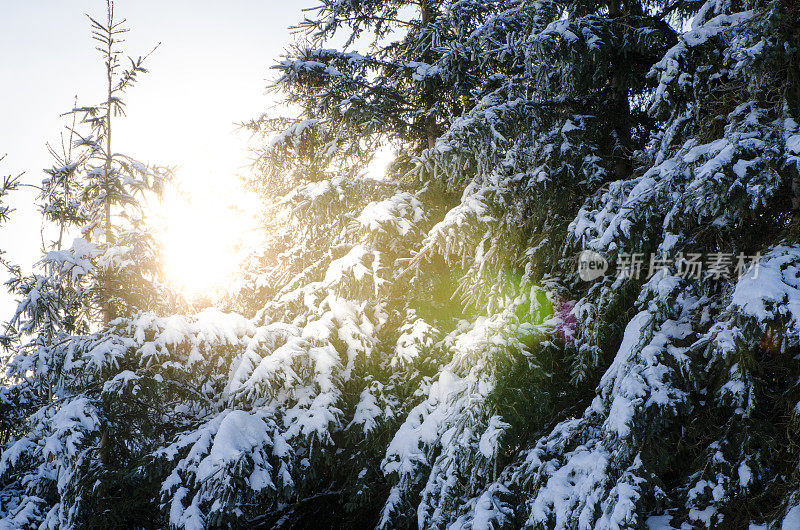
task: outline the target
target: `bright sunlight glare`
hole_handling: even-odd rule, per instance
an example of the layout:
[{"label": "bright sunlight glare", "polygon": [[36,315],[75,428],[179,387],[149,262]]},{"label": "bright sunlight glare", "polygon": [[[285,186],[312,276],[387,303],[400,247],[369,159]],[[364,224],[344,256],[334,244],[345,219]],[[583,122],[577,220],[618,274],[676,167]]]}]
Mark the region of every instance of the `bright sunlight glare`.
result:
[{"label": "bright sunlight glare", "polygon": [[[204,129],[203,116],[191,115],[181,117],[183,134],[176,130],[169,147],[171,152],[180,154],[181,165],[176,168],[173,181],[167,188],[159,202],[151,205],[149,216],[162,251],[162,268],[170,285],[190,301],[215,303],[238,283],[243,265],[253,250],[263,246],[262,216],[265,210],[256,193],[246,188],[241,177],[249,171],[251,141],[243,131],[235,134],[233,129],[228,134],[208,142],[197,141],[196,132]],[[372,162],[365,170],[363,176],[367,178],[383,179],[394,149],[387,145],[377,151]],[[145,133],[138,126],[131,124],[129,133]]]},{"label": "bright sunlight glare", "polygon": [[213,162],[199,153],[192,164],[177,169],[174,181],[165,192],[154,214],[157,225],[156,232],[162,248],[163,269],[170,284],[191,301],[205,299],[213,302],[226,292],[235,281],[249,250],[255,247],[254,240],[261,210],[259,201],[253,192],[246,190],[240,178],[234,172],[247,162],[243,153],[223,153],[216,151]]}]

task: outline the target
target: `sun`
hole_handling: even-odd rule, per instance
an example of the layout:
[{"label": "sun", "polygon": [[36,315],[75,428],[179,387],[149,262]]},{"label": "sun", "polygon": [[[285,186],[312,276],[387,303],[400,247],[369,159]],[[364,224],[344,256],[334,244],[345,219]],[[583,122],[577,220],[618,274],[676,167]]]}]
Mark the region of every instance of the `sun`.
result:
[{"label": "sun", "polygon": [[260,211],[260,204],[254,193],[245,189],[240,179],[228,174],[212,174],[193,171],[187,168],[177,171],[175,184],[165,191],[159,206],[157,235],[162,249],[162,268],[171,286],[190,300],[206,299],[214,301],[227,292],[237,279],[244,261],[253,247]]}]

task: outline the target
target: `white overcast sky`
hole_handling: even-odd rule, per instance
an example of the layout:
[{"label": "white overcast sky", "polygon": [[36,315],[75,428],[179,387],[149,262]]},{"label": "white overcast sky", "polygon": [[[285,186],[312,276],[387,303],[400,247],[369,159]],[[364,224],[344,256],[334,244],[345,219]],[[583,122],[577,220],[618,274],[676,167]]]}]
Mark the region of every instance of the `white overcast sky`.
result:
[{"label": "white overcast sky", "polygon": [[[292,39],[288,28],[302,19],[302,8],[315,4],[312,0],[236,0],[218,1],[196,0],[117,0],[117,16],[127,19],[131,31],[126,35],[125,52],[134,57],[147,52],[158,42],[163,43],[147,63],[149,71],[127,97],[129,117],[115,126],[115,149],[147,162],[183,166],[183,177],[202,172],[198,186],[224,186],[233,179],[236,168],[247,163],[242,140],[234,134],[234,123],[259,115],[270,103],[264,88],[275,72],[268,70]],[[80,106],[100,101],[103,83],[102,65],[90,36],[86,12],[103,21],[105,0],[0,0],[0,155],[8,154],[0,166],[0,175],[25,172],[24,182],[41,182],[43,168],[51,166],[45,143],[56,144],[65,123],[59,115],[71,108],[76,95]],[[39,218],[31,201],[32,191],[16,192],[9,202],[17,209],[10,224],[0,228],[0,248],[8,251],[7,257],[29,269],[40,253]],[[13,304],[3,289],[0,293],[0,322],[7,320]]]}]

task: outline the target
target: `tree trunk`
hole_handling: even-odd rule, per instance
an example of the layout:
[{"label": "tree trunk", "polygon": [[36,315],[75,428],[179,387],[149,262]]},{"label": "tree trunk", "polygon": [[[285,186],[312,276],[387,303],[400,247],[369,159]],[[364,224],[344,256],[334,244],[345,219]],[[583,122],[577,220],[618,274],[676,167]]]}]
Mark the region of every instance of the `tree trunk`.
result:
[{"label": "tree trunk", "polygon": [[[614,165],[616,177],[622,179],[630,177],[632,173],[632,165],[630,160],[631,130],[630,107],[627,89],[620,80],[619,70],[624,67],[623,59],[619,58],[613,63],[614,71],[610,81],[612,104],[617,117],[614,129],[617,136],[616,143],[614,147]],[[610,19],[625,16],[627,9],[627,3],[623,6],[622,0],[609,0],[607,4]]]}]

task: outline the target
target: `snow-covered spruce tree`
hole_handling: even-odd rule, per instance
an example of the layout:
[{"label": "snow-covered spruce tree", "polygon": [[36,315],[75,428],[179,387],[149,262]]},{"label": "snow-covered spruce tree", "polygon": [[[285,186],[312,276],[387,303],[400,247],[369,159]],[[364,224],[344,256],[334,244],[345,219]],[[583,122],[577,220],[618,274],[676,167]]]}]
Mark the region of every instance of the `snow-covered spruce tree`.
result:
[{"label": "snow-covered spruce tree", "polygon": [[[287,210],[271,257],[264,259],[251,291],[270,298],[260,315],[307,327],[323,317],[345,344],[333,344],[344,363],[333,431],[352,429],[369,412],[368,452],[347,437],[332,436],[333,469],[324,459],[309,462],[327,481],[296,493],[276,518],[314,512],[322,495],[340,497],[346,522],[367,516],[378,500],[359,506],[361,492],[384,495],[379,526],[528,526],[546,528],[638,528],[649,522],[742,528],[752,521],[789,525],[800,513],[795,444],[798,253],[796,221],[798,174],[798,9],[792,2],[563,2],[553,1],[457,2],[352,2],[325,0],[303,24],[311,39],[279,64],[281,89],[300,110],[298,119],[260,120],[255,126],[276,134],[261,158],[265,186]],[[622,264],[631,254],[656,255],[662,264],[657,275],[610,275],[587,284],[575,274],[576,256],[586,247]],[[362,308],[380,307],[382,313],[357,317],[370,331],[371,348],[355,349],[341,336],[353,336],[330,297],[343,295]],[[385,179],[376,184],[357,177],[379,142],[393,142],[398,154]],[[392,249],[357,239],[355,230],[370,227],[390,237]],[[348,461],[367,463],[355,482],[336,475]],[[420,379],[397,359],[407,356],[428,366]],[[418,203],[413,219],[394,208],[406,196]],[[325,43],[337,33],[352,37],[343,50],[330,50]],[[698,255],[716,260],[709,271],[690,274]],[[369,457],[379,443],[386,443],[378,475]],[[556,317],[539,326],[552,305]],[[746,258],[761,254],[757,268]]]},{"label": "snow-covered spruce tree", "polygon": [[[300,115],[256,120],[250,126],[268,135],[253,186],[273,202],[269,244],[258,252],[241,295],[230,303],[252,318],[210,310],[191,317],[124,310],[94,333],[64,332],[58,351],[64,352],[52,403],[43,405],[1,458],[4,522],[86,525],[115,515],[121,524],[183,528],[236,527],[640,528],[649,525],[739,528],[752,521],[795,529],[800,518],[796,438],[800,278],[796,218],[800,160],[798,61],[798,8],[789,2],[680,1],[676,2],[444,1],[324,0],[302,25],[309,37],[279,64],[278,87]],[[658,275],[610,275],[582,283],[574,268],[583,248],[600,252],[622,269],[633,253],[658,255]],[[389,142],[398,153],[383,181],[359,177],[378,146]],[[698,255],[717,256],[710,274],[689,274]],[[114,487],[133,500],[132,516],[111,506]],[[342,34],[345,49],[329,48]],[[761,254],[757,269],[745,257]]]},{"label": "snow-covered spruce tree", "polygon": [[[303,47],[279,65],[280,84],[303,113],[295,120],[261,120],[253,126],[278,131],[261,158],[266,189],[289,189],[278,201],[290,209],[281,220],[283,229],[263,274],[253,281],[263,295],[275,297],[261,312],[267,319],[290,319],[315,335],[319,317],[335,325],[345,366],[341,385],[355,388],[338,405],[347,418],[334,427],[357,426],[365,412],[371,413],[370,430],[381,433],[389,451],[377,450],[383,463],[364,461],[365,452],[346,444],[326,452],[353,456],[358,481],[327,472],[327,485],[356,516],[387,525],[418,520],[422,526],[446,519],[497,474],[507,456],[497,451],[498,440],[505,434],[511,447],[522,445],[531,425],[551,423],[554,411],[570,410],[578,393],[568,386],[569,373],[551,369],[567,361],[561,339],[541,342],[542,323],[554,304],[532,280],[536,273],[525,239],[534,229],[519,222],[537,202],[514,204],[515,196],[528,193],[514,184],[513,165],[540,148],[543,166],[551,158],[554,176],[568,184],[575,169],[552,146],[567,118],[554,102],[519,98],[529,90],[526,51],[487,53],[499,42],[512,43],[533,29],[543,30],[561,15],[557,6],[454,4],[424,3],[406,20],[398,20],[400,5],[377,2],[360,12],[361,5],[327,4],[304,26],[321,29],[314,37],[324,40],[338,25],[353,33],[367,28],[377,34],[372,54]],[[580,114],[569,130],[586,131],[595,138],[574,148],[587,182],[599,186],[608,176],[607,166],[627,168],[623,145],[631,136],[614,133],[622,125]],[[366,321],[374,343],[353,358],[348,329],[330,300],[343,271],[347,273],[346,297],[382,311]],[[400,152],[388,179],[377,183],[355,178],[378,142],[393,141]],[[580,206],[580,196],[561,206],[570,196],[561,194],[550,200],[568,212],[560,218],[538,218],[547,231],[548,221],[564,230]],[[668,26],[655,24],[653,41],[640,46],[654,63],[668,47]],[[603,91],[596,101],[567,103],[586,109],[627,102],[616,88]],[[533,147],[532,126],[555,127],[550,140]],[[386,42],[385,21],[408,30],[396,43]],[[362,491],[374,494],[382,489],[385,495],[361,507],[357,501]],[[302,496],[286,508],[291,517],[305,509]],[[437,137],[449,139],[441,161],[436,161]],[[372,231],[381,238],[368,244],[353,229]],[[518,209],[514,218],[497,219],[508,204]],[[428,365],[423,373],[398,358]],[[381,518],[369,513],[385,503]],[[447,162],[458,168],[447,179]],[[385,404],[404,406],[387,414]],[[470,182],[470,172],[488,182]],[[506,175],[495,170],[505,163]]]},{"label": "snow-covered spruce tree", "polygon": [[[99,105],[75,108],[68,113],[74,117],[59,151],[51,149],[55,164],[41,184],[39,202],[47,232],[57,236],[45,249],[37,271],[28,276],[16,273],[8,284],[20,303],[7,328],[10,355],[4,361],[4,404],[13,407],[21,420],[10,428],[10,439],[0,457],[0,527],[45,527],[104,526],[125,517],[136,521],[137,502],[147,504],[137,497],[129,479],[131,465],[154,435],[143,430],[161,422],[146,410],[148,399],[128,400],[115,382],[128,364],[139,362],[127,354],[125,338],[114,334],[119,318],[147,309],[164,308],[170,298],[158,284],[157,250],[143,223],[142,200],[145,194],[159,194],[167,174],[163,169],[149,167],[113,149],[112,134],[116,116],[124,115],[123,95],[144,71],[143,58],[132,60],[126,70],[121,61],[121,36],[126,30],[114,16],[114,5],[109,1],[106,22],[91,19],[92,34],[105,66],[105,100]],[[71,244],[64,242],[78,234]]]}]

